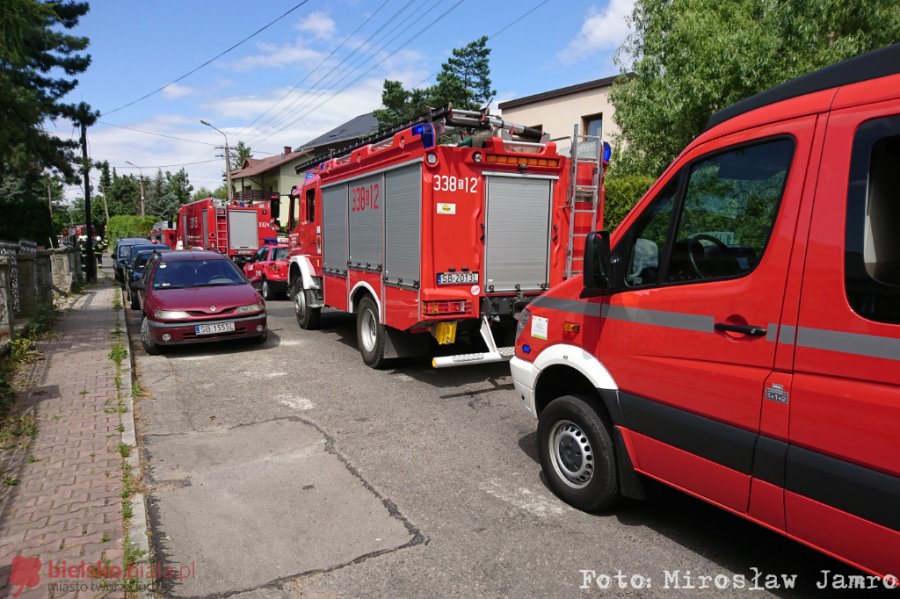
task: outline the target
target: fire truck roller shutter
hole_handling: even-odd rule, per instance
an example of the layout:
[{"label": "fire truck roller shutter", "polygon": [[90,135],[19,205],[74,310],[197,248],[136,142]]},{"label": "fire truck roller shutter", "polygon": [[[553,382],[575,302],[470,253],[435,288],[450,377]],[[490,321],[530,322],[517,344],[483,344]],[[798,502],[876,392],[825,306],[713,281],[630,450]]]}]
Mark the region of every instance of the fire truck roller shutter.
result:
[{"label": "fire truck roller shutter", "polygon": [[422,180],[421,165],[415,164],[385,173],[385,275],[387,283],[397,283],[410,287],[420,282],[420,276],[421,184]]},{"label": "fire truck roller shutter", "polygon": [[205,248],[209,247],[208,214],[208,210],[204,208],[201,212],[202,237],[199,241],[198,246]]},{"label": "fire truck roller shutter", "polygon": [[323,231],[323,266],[326,271],[332,273],[345,273],[347,269],[348,253],[346,230],[346,220],[348,200],[348,184],[343,184],[322,189]]},{"label": "fire truck roller shutter", "polygon": [[350,244],[349,260],[351,267],[378,270],[383,266],[383,225],[384,203],[384,184],[382,174],[349,181],[349,192],[350,214],[349,218]]},{"label": "fire truck roller shutter", "polygon": [[522,176],[489,176],[487,180],[487,209],[485,239],[485,274],[483,286],[487,292],[501,292],[516,291],[517,284],[522,291],[536,291],[547,287],[548,279],[549,228],[552,180]]},{"label": "fire truck roller shutter", "polygon": [[259,244],[258,233],[258,223],[257,212],[254,210],[228,210],[228,238],[229,248],[233,249],[258,249]]}]

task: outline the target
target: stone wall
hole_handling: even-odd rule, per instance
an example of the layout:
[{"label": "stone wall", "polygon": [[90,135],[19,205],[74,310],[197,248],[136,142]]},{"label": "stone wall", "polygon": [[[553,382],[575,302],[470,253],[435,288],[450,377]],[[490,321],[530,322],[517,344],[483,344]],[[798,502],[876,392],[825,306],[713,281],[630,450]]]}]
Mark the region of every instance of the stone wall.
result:
[{"label": "stone wall", "polygon": [[76,286],[84,283],[79,248],[61,248],[49,250],[39,250],[34,244],[26,242],[12,243],[0,241],[0,349],[4,349],[15,334],[16,323],[35,315],[39,306],[48,304],[69,295]]}]

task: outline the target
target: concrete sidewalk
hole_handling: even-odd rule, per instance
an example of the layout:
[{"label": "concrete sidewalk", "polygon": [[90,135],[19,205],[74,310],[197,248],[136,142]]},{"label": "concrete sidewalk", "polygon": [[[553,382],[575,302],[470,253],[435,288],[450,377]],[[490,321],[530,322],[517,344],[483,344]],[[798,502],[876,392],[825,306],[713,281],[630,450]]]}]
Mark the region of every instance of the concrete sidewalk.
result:
[{"label": "concrete sidewalk", "polygon": [[[77,579],[88,574],[80,570],[73,576],[60,576],[58,566],[65,560],[67,567],[103,563],[121,567],[124,555],[122,508],[122,460],[118,447],[121,439],[115,364],[109,355],[114,343],[128,344],[123,330],[121,338],[114,337],[117,315],[113,307],[114,286],[110,278],[102,278],[99,284],[88,290],[60,319],[47,339],[37,344],[44,358],[21,366],[17,380],[19,388],[27,388],[18,394],[15,411],[35,416],[38,432],[29,445],[21,442],[15,447],[0,450],[0,476],[5,482],[0,487],[0,596],[7,597],[21,590],[20,598],[122,596],[121,580],[107,579],[107,591],[99,588],[104,580]],[[83,590],[77,593],[60,592],[74,589],[73,581]],[[66,583],[71,586],[52,588],[53,584]],[[130,379],[120,384],[130,386]]]}]

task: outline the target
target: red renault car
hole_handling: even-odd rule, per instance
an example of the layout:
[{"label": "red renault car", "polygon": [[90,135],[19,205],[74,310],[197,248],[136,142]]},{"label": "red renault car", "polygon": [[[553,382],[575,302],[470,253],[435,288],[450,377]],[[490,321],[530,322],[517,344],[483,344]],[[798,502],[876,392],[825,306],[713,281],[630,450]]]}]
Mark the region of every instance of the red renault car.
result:
[{"label": "red renault car", "polygon": [[162,346],[234,339],[252,339],[259,343],[265,342],[267,335],[267,320],[265,302],[234,263],[223,255],[210,251],[177,251],[154,255],[144,272],[143,279],[132,284],[132,289],[137,291],[142,314],[141,337],[144,348],[150,354],[157,354]]}]

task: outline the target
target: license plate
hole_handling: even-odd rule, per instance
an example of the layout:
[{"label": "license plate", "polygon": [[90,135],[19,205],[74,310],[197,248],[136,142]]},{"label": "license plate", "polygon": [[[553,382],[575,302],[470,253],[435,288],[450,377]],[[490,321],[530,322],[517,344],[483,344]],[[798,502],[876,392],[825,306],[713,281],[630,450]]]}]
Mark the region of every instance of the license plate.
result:
[{"label": "license plate", "polygon": [[227,323],[222,323],[206,325],[199,325],[195,326],[195,334],[200,335],[206,335],[227,332],[232,332],[235,330],[235,326],[233,322],[225,322]]},{"label": "license plate", "polygon": [[479,281],[479,273],[475,272],[445,272],[437,274],[437,285],[450,285],[477,284]]}]

